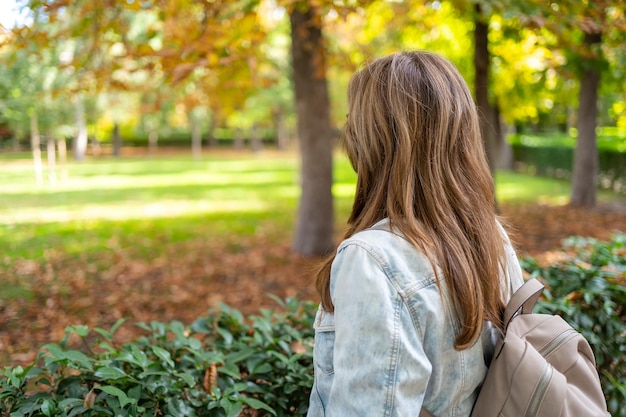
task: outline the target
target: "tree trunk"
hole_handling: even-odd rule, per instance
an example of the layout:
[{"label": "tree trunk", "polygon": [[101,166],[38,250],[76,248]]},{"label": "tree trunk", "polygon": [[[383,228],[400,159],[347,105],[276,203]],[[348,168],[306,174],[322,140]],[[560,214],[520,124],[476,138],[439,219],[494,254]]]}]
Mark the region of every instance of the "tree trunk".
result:
[{"label": "tree trunk", "polygon": [[512,170],[514,165],[512,148],[507,139],[509,132],[509,128],[502,117],[499,104],[496,103],[493,107],[494,119],[496,123],[496,130],[497,152],[495,168],[505,170]]},{"label": "tree trunk", "polygon": [[43,169],[41,153],[41,139],[39,131],[37,114],[34,109],[30,118],[31,142],[31,146],[33,154],[34,167],[36,180],[37,184],[43,184]]},{"label": "tree trunk", "polygon": [[257,124],[253,123],[249,131],[251,133],[249,133],[251,148],[254,153],[258,153],[262,151],[263,147],[262,140],[260,136],[260,130]]},{"label": "tree trunk", "polygon": [[193,110],[192,110],[189,115],[190,122],[191,126],[192,153],[194,159],[197,160],[201,159],[202,153],[202,142],[201,127],[199,122]]},{"label": "tree trunk", "polygon": [[234,134],[233,141],[233,146],[235,150],[243,150],[245,145],[244,146],[243,132],[241,128],[238,127],[233,130],[233,136]]},{"label": "tree trunk", "polygon": [[280,111],[275,114],[276,133],[277,135],[277,148],[280,150],[286,150],[288,147],[288,134],[286,126],[285,119],[283,112]]},{"label": "tree trunk", "polygon": [[480,7],[477,3],[476,7],[474,37],[475,47],[474,56],[475,78],[475,90],[476,104],[479,112],[481,133],[483,138],[486,154],[492,174],[495,174],[495,170],[497,157],[497,142],[494,119],[494,113],[489,102],[489,83],[490,55],[488,47],[488,22],[484,22]]},{"label": "tree trunk", "polygon": [[308,1],[296,3],[291,13],[292,64],[294,81],[297,121],[297,131],[299,139],[301,160],[301,191],[293,247],[296,253],[307,256],[327,255],[333,248],[333,227],[334,221],[332,187],[332,156],[333,130],[331,124],[325,62],[325,55],[321,16]]},{"label": "tree trunk", "polygon": [[148,152],[150,156],[155,156],[158,148],[158,131],[155,127],[151,128],[148,137]]},{"label": "tree trunk", "polygon": [[[593,65],[593,61],[588,61],[581,76],[579,96],[578,123],[578,135],[576,148],[574,152],[571,205],[590,208],[596,205],[596,197],[598,162],[598,153],[596,141],[597,104],[600,75],[599,69]],[[601,42],[601,33],[585,33],[584,43],[588,46]]]},{"label": "tree trunk", "polygon": [[217,148],[218,146],[217,137],[216,139],[215,133],[217,122],[217,117],[216,113],[213,111],[209,115],[208,134],[207,143],[209,148]]},{"label": "tree trunk", "polygon": [[73,146],[74,159],[77,161],[83,161],[85,157],[88,141],[87,125],[85,119],[85,109],[83,95],[77,94],[74,99],[75,101],[76,121],[77,133]]},{"label": "tree trunk", "polygon": [[101,154],[102,150],[100,143],[100,142],[95,135],[88,139],[91,143],[92,155],[94,156],[98,156]]},{"label": "tree trunk", "polygon": [[113,152],[113,156],[117,157],[121,156],[122,142],[118,122],[114,122],[113,133],[112,131]]},{"label": "tree trunk", "polygon": [[57,142],[57,148],[58,150],[61,179],[62,182],[66,181],[68,177],[67,160],[67,145],[65,137],[61,137]]},{"label": "tree trunk", "polygon": [[53,186],[55,186],[57,182],[56,167],[56,150],[55,152],[56,145],[55,140],[49,130],[46,136],[47,149],[48,177],[49,183]]}]

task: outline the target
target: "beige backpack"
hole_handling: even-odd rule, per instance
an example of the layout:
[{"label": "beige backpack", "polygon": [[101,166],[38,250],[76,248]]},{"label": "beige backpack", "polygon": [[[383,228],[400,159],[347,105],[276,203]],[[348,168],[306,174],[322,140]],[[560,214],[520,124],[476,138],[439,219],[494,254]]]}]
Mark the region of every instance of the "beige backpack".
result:
[{"label": "beige backpack", "polygon": [[[535,279],[530,279],[513,294],[504,312],[505,332],[496,345],[491,363],[470,417],[610,417],[600,383],[592,350],[585,338],[559,316],[543,314],[533,314],[532,310],[545,287]],[[432,415],[423,409],[420,417]]]}]

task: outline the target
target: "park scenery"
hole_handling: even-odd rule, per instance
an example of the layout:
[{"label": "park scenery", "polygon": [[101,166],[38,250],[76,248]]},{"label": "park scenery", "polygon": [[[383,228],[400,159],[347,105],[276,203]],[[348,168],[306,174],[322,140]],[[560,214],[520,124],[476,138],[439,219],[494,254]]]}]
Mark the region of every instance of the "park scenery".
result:
[{"label": "park scenery", "polygon": [[336,248],[346,231],[357,177],[341,148],[341,130],[347,114],[346,89],[351,74],[372,59],[395,51],[418,49],[440,53],[456,65],[470,86],[481,117],[481,129],[495,184],[498,211],[514,242],[525,276],[538,278],[547,286],[536,311],[561,315],[590,341],[611,415],[626,417],[626,93],[626,18],[622,1],[466,0],[156,0],[2,0],[0,35],[0,416],[305,416],[313,380],[313,319],[319,301],[313,278],[321,260]]}]

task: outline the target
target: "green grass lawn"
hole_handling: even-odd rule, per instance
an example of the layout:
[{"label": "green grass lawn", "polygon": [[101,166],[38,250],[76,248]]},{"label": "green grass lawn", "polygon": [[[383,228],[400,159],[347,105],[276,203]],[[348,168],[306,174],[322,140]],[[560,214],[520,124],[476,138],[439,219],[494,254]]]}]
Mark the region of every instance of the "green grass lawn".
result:
[{"label": "green grass lawn", "polygon": [[[90,161],[82,164],[72,163],[68,165],[67,179],[52,187],[48,185],[36,186],[30,163],[0,163],[0,238],[11,246],[5,256],[35,256],[46,248],[62,246],[71,251],[78,250],[82,252],[102,247],[108,237],[126,235],[129,239],[144,240],[166,239],[181,240],[194,236],[218,237],[227,234],[255,234],[263,224],[269,223],[279,230],[291,228],[299,194],[298,177],[298,160],[292,155],[274,157],[207,157],[199,161],[184,157],[145,159],[111,159]],[[344,184],[353,181],[353,175],[342,174],[347,168],[345,161],[338,160],[338,172],[340,195],[351,194],[351,186]]]},{"label": "green grass lawn", "polygon": [[[197,161],[185,156],[150,158],[111,158],[68,163],[66,179],[59,170],[56,186],[36,184],[31,161],[0,153],[0,240],[1,244],[0,267],[14,263],[16,259],[41,259],[54,252],[97,260],[100,254],[130,247],[139,256],[149,258],[163,249],[163,242],[174,243],[197,238],[211,240],[263,234],[274,239],[290,238],[295,219],[299,189],[298,159],[293,153],[279,154],[209,156]],[[497,176],[498,200],[502,203],[520,203],[539,202],[551,204],[567,203],[570,190],[568,182],[525,176],[509,172],[500,172]],[[333,192],[336,198],[337,224],[343,226],[350,210],[356,176],[345,157],[338,155],[335,159],[335,181]],[[609,193],[599,193],[601,199],[616,198]]]},{"label": "green grass lawn", "polygon": [[[498,201],[502,203],[518,204],[531,203],[538,203],[550,205],[563,205],[569,202],[571,190],[571,185],[569,181],[538,177],[524,175],[509,171],[501,171],[496,174],[496,189]],[[602,190],[598,192],[597,197],[599,201],[608,201],[622,198],[611,192]]]}]

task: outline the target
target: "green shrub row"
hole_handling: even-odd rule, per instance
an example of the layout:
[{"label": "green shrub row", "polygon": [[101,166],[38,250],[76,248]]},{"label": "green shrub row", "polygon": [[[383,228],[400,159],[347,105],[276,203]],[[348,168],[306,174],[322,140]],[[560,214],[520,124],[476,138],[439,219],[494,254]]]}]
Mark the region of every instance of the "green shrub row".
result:
[{"label": "green shrub row", "polygon": [[[182,130],[171,130],[158,136],[157,144],[161,147],[187,147],[191,146],[191,132]],[[213,131],[216,146],[224,147],[233,147],[238,134],[240,139],[246,144],[250,143],[250,132],[244,131],[239,133],[235,129],[219,128]],[[147,132],[121,132],[122,143],[126,147],[149,147],[149,137]],[[266,128],[258,128],[259,139],[266,145],[277,145],[277,136],[275,130]],[[14,146],[12,137],[0,137],[0,152],[4,149],[10,149]],[[18,140],[21,149],[30,149],[30,140],[27,136]],[[109,134],[108,136],[98,137],[100,145],[110,146],[112,138]],[[202,134],[202,142],[206,147],[208,139],[208,132],[204,131]],[[73,139],[71,136],[65,139],[68,141],[67,146],[71,148]],[[45,150],[44,146],[47,137],[42,136],[42,149]]]},{"label": "green shrub row", "polygon": [[[118,345],[113,335],[122,322],[116,323],[111,330],[95,329],[91,331],[83,326],[68,327],[66,336],[59,344],[45,344],[34,363],[26,367],[7,367],[0,372],[0,416],[189,416],[229,417],[242,416],[305,416],[313,379],[312,355],[313,335],[312,328],[316,307],[313,303],[277,299],[278,311],[261,310],[260,315],[245,317],[237,310],[224,305],[186,327],[181,322],[138,324],[147,333],[133,342]],[[571,238],[564,243],[562,258],[543,267],[531,258],[522,259],[523,269],[546,283],[547,289],[537,307],[538,312],[558,313],[585,335],[594,349],[601,379],[613,417],[626,417],[626,367],[626,286],[626,235],[619,233],[607,242],[583,238]],[[76,339],[83,342],[78,349]]]},{"label": "green shrub row", "polygon": [[[530,174],[570,180],[572,176],[574,155],[575,139],[565,135],[548,137],[527,135],[514,135],[509,138],[512,148],[516,169],[525,173]],[[598,184],[599,188],[622,193],[626,193],[626,138],[609,136],[598,138]]]},{"label": "green shrub row", "polygon": [[[572,128],[569,134],[558,132],[539,134],[514,134],[507,137],[508,142],[515,145],[521,145],[531,147],[563,147],[572,149],[576,147],[577,137],[578,134],[576,129]],[[596,141],[598,149],[616,152],[626,152],[626,132],[613,127],[596,128]]]},{"label": "green shrub row", "polygon": [[[158,139],[158,146],[169,147],[188,147],[191,143],[191,133],[187,131],[174,131],[160,135]],[[234,146],[235,139],[238,134],[235,129],[219,128],[214,130],[213,135],[217,146],[230,147]],[[122,136],[124,146],[139,147],[148,147],[149,143],[148,133],[134,132]],[[266,128],[258,128],[259,139],[265,144],[277,144],[276,134],[274,130]],[[239,133],[240,139],[246,143],[250,142],[250,134],[247,130]],[[202,138],[203,144],[207,144],[208,132],[202,132]],[[110,143],[111,137],[102,139],[102,143]]]},{"label": "green shrub row", "polygon": [[[306,414],[310,390],[313,382],[312,357],[313,332],[312,327],[316,306],[309,302],[302,303],[291,299],[281,302],[283,313],[262,311],[261,315],[244,318],[240,312],[227,306],[186,326],[179,322],[139,324],[148,334],[132,342],[117,346],[114,341],[114,334],[121,322],[116,323],[109,332],[99,328],[92,331],[83,326],[69,326],[65,339],[58,344],[45,345],[34,364],[26,367],[7,367],[0,374],[0,416],[11,416],[162,416],[185,417],[201,416],[220,417],[251,416],[302,416]],[[82,339],[87,349],[70,348],[68,341],[77,337]]]}]

